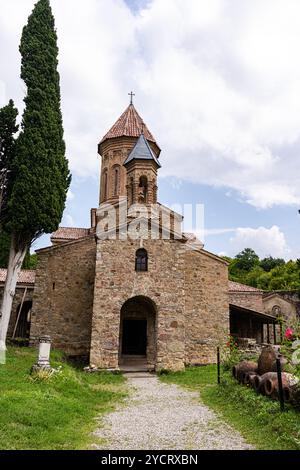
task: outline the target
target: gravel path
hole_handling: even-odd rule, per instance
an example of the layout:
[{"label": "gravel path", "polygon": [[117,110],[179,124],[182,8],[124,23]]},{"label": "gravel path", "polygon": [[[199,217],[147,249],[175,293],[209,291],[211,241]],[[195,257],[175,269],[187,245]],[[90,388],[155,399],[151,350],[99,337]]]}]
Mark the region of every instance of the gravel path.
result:
[{"label": "gravel path", "polygon": [[141,374],[128,374],[128,384],[130,388],[130,393],[125,403],[114,412],[109,414],[101,421],[102,427],[95,432],[96,436],[101,439],[101,445],[92,446],[98,449],[115,450],[164,450],[227,449],[251,449],[252,447],[245,442],[241,435],[225,424],[208,408],[200,403],[198,393],[187,391],[175,385],[164,384],[159,381],[155,375]]}]

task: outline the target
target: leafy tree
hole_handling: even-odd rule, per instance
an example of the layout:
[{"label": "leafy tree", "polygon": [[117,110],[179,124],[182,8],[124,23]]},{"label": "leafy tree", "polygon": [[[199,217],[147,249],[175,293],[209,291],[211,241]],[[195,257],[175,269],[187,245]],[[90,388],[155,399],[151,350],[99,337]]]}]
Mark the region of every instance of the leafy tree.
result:
[{"label": "leafy tree", "polygon": [[[10,238],[8,234],[3,231],[0,234],[0,268],[7,268],[8,264],[10,248]],[[24,269],[34,269],[36,268],[37,260],[37,256],[34,254],[30,254],[30,252],[27,252],[24,259],[22,267]]]},{"label": "leafy tree", "polygon": [[36,269],[37,263],[37,256],[38,255],[34,254],[27,253],[27,254],[25,257],[22,268],[24,269],[28,269],[32,270]]},{"label": "leafy tree", "polygon": [[10,239],[8,235],[3,231],[0,234],[0,268],[7,268],[8,261],[9,255],[10,243]]},{"label": "leafy tree", "polygon": [[285,260],[281,258],[273,258],[272,255],[261,260],[260,263],[259,263],[262,269],[267,272],[271,271],[272,269],[278,266],[281,266],[285,264]]},{"label": "leafy tree", "polygon": [[[270,256],[259,261],[259,258],[252,249],[245,249],[234,258],[225,257],[229,264],[229,279],[233,281],[248,285],[264,290],[300,290],[300,260],[286,262],[282,259]],[[248,268],[252,265],[251,269]]]},{"label": "leafy tree", "polygon": [[17,132],[18,128],[16,121],[18,113],[12,100],[10,100],[8,105],[0,109],[0,268],[7,268],[10,246],[10,236],[3,229],[4,221],[7,214],[7,208],[8,194],[11,187],[12,177],[13,177],[12,170],[13,161],[15,157],[16,147],[15,133]]},{"label": "leafy tree", "polygon": [[255,266],[252,270],[246,273],[245,274],[243,277],[243,283],[244,283],[253,287],[260,288],[259,282],[262,277],[265,273],[263,269],[259,266]]},{"label": "leafy tree", "polygon": [[15,291],[18,274],[25,256],[34,240],[44,233],[50,233],[57,229],[63,213],[67,193],[70,183],[70,175],[67,161],[65,157],[65,144],[63,138],[63,129],[60,105],[60,92],[59,75],[57,70],[58,58],[57,38],[53,14],[48,0],[38,0],[23,30],[20,47],[22,59],[21,76],[27,87],[27,94],[25,98],[25,108],[22,120],[21,132],[17,141],[17,149],[13,167],[14,173],[14,179],[8,202],[7,217],[5,221],[5,228],[10,234],[11,238],[10,255],[1,311],[0,330],[0,349],[5,349],[5,344],[10,315],[13,296]]},{"label": "leafy tree", "polygon": [[12,178],[12,163],[15,156],[16,148],[16,141],[14,136],[18,130],[18,127],[16,123],[18,112],[14,106],[14,102],[10,100],[8,105],[0,109],[0,229],[1,227],[1,222],[5,214],[7,207],[7,202],[9,189]]},{"label": "leafy tree", "polygon": [[259,265],[259,258],[258,256],[253,249],[249,248],[246,248],[238,254],[236,255],[235,259],[237,260],[235,266],[238,269],[245,271],[249,271],[254,268],[254,267]]}]

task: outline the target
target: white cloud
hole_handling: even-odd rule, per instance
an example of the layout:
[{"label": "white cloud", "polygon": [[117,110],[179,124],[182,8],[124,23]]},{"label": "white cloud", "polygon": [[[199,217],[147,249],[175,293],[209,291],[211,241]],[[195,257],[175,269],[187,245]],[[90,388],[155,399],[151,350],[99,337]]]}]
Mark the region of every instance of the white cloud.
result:
[{"label": "white cloud", "polygon": [[263,227],[253,228],[237,228],[234,236],[230,240],[230,253],[232,256],[237,254],[245,248],[252,248],[261,258],[269,256],[278,257],[289,259],[290,255],[290,250],[287,244],[284,233],[280,230],[278,226],[275,225],[270,228]]},{"label": "white cloud", "polygon": [[61,226],[66,227],[75,227],[75,223],[73,218],[70,214],[66,213],[65,213],[62,221]]},{"label": "white cloud", "polygon": [[216,229],[205,229],[204,232],[205,236],[209,236],[222,235],[227,233],[231,233],[236,231],[236,229],[234,228],[218,228]]},{"label": "white cloud", "polygon": [[[122,112],[128,102],[127,94],[132,88],[136,93],[135,104],[163,149],[161,174],[216,186],[224,186],[239,192],[245,201],[257,207],[265,208],[281,204],[300,204],[300,56],[297,49],[300,39],[300,2],[296,0],[242,0],[151,0],[138,14],[131,12],[123,0],[52,0],[59,37],[63,112],[68,155],[73,173],[80,176],[98,175],[97,143]],[[1,67],[0,78],[5,83],[8,97],[13,97],[20,108],[25,88],[19,78],[20,59],[18,49],[21,31],[36,0],[0,0],[0,60],[6,67]]]},{"label": "white cloud", "polygon": [[67,201],[71,201],[75,198],[75,194],[69,189],[67,195]]},{"label": "white cloud", "polygon": [[219,257],[223,257],[228,256],[227,252],[223,251],[219,252],[218,255]]},{"label": "white cloud", "polygon": [[0,80],[0,107],[2,104],[6,104],[8,101],[7,97],[6,96],[6,90],[5,83]]}]

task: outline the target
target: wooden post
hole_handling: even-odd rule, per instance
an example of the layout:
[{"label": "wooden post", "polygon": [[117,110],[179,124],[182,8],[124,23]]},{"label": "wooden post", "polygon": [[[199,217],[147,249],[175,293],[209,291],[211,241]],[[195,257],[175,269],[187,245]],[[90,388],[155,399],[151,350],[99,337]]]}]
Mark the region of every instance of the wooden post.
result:
[{"label": "wooden post", "polygon": [[274,344],[275,346],[277,342],[276,333],[276,323],[273,323],[273,332],[274,340]]},{"label": "wooden post", "polygon": [[261,323],[261,343],[264,343],[264,323]]},{"label": "wooden post", "polygon": [[282,345],[283,339],[283,331],[282,322],[280,322],[280,341]]},{"label": "wooden post", "polygon": [[13,340],[15,337],[15,336],[18,324],[22,310],[24,302],[26,297],[27,291],[27,287],[26,287],[23,294],[22,300],[20,305],[20,309],[19,309],[16,321],[12,337]]},{"label": "wooden post", "polygon": [[267,323],[267,343],[270,344],[270,336],[269,323]]},{"label": "wooden post", "polygon": [[218,346],[217,351],[217,383],[220,384],[220,349]]},{"label": "wooden post", "polygon": [[278,390],[279,394],[280,406],[281,411],[284,411],[284,398],[282,382],[282,376],[280,359],[278,357],[276,360],[277,373],[278,383]]}]

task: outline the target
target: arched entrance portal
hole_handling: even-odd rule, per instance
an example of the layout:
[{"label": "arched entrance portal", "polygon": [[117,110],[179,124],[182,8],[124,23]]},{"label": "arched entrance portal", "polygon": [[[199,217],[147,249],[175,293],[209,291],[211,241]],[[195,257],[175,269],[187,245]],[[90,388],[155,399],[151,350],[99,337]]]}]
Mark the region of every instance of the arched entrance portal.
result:
[{"label": "arched entrance portal", "polygon": [[148,297],[138,296],[130,299],[125,302],[121,309],[120,322],[119,357],[119,365],[122,370],[151,370],[155,369],[156,355],[156,310],[155,305]]}]

